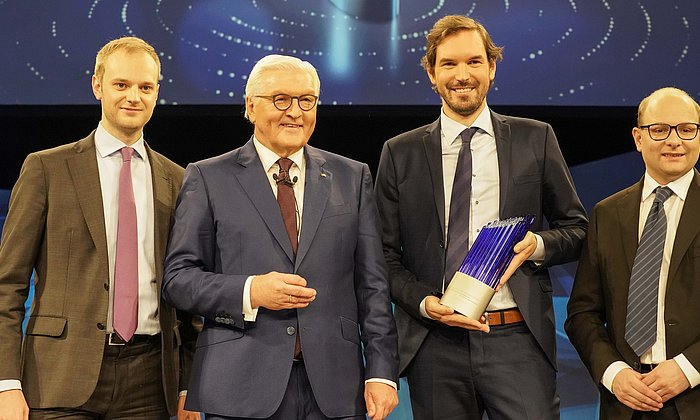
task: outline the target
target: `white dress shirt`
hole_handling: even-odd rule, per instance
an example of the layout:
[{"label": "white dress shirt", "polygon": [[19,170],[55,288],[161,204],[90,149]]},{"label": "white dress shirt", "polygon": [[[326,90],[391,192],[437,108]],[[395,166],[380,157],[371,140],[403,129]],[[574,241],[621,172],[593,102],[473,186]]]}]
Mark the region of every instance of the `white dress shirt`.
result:
[{"label": "white dress shirt", "polygon": [[[131,146],[136,151],[131,162],[132,180],[137,218],[139,295],[138,302],[138,324],[135,334],[153,335],[161,332],[157,313],[158,305],[158,285],[155,272],[154,239],[154,216],[153,185],[150,165],[146,151],[143,136]],[[114,270],[115,266],[118,214],[119,176],[122,164],[122,158],[120,150],[125,144],[107,132],[100,123],[95,134],[95,142],[102,195],[109,265],[109,300],[107,332],[113,332],[112,318],[113,310]]]},{"label": "white dress shirt", "polygon": [[[667,222],[667,229],[660,272],[657,312],[656,342],[639,358],[642,364],[658,364],[666,360],[665,320],[665,298],[668,272],[677,230],[687,193],[694,176],[692,168],[688,173],[666,185],[674,192],[663,204]],[[654,191],[660,184],[653,179],[649,174],[645,172],[644,183],[641,199],[639,216],[638,239],[641,238],[645,223],[655,197]],[[700,383],[700,373],[688,360],[682,353],[673,358],[678,364],[693,388]],[[622,361],[615,361],[604,372],[601,382],[612,393],[612,383],[615,377],[622,369],[631,368],[628,364]]]},{"label": "white dress shirt", "polygon": [[[469,212],[469,247],[471,248],[482,227],[489,222],[499,219],[500,190],[499,165],[494,130],[489,107],[487,105],[478,116],[471,127],[475,127],[479,129],[472,138],[470,144],[472,159],[472,169],[471,198]],[[443,179],[445,208],[444,212],[445,216],[444,237],[447,237],[452,190],[453,186],[459,152],[462,144],[460,135],[465,129],[471,128],[449,118],[443,111],[440,116]],[[487,308],[487,312],[518,307],[507,282],[494,296]],[[529,260],[540,262],[544,259],[544,245],[541,236],[535,233],[537,241],[537,248]],[[422,316],[428,317],[423,299],[420,309]],[[443,292],[445,288],[445,281],[443,277]]]}]

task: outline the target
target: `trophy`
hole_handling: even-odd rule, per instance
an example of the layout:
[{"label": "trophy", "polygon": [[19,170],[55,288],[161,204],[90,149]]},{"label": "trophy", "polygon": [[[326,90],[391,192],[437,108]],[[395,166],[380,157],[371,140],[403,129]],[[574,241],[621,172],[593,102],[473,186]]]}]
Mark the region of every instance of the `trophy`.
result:
[{"label": "trophy", "polygon": [[529,215],[490,222],[483,227],[460,267],[453,277],[440,300],[441,304],[451,307],[457,312],[475,320],[479,320],[492,298],[500,279],[514,256],[513,248],[515,244],[523,239],[534,220],[534,216]]}]

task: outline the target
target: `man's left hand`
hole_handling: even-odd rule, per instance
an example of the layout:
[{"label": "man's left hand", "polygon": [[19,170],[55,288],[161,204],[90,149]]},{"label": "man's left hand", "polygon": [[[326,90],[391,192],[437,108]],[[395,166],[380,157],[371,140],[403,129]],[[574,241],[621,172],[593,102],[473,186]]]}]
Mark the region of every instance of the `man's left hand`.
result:
[{"label": "man's left hand", "polygon": [[198,412],[189,411],[184,408],[185,403],[186,395],[180,395],[178,401],[177,420],[200,420],[200,413]]},{"label": "man's left hand", "polygon": [[675,360],[670,359],[661,363],[649,373],[643,375],[642,381],[659,395],[664,402],[676,396],[690,387],[689,381]]},{"label": "man's left hand", "polygon": [[524,239],[516,244],[513,249],[515,255],[501,278],[496,288],[497,292],[506,283],[515,272],[535,251],[537,247],[537,241],[535,235],[530,231],[528,231]]},{"label": "man's left hand", "polygon": [[384,420],[396,406],[398,403],[398,397],[397,390],[387,384],[379,382],[369,382],[365,384],[364,396],[366,403],[367,413],[370,418],[374,420]]}]

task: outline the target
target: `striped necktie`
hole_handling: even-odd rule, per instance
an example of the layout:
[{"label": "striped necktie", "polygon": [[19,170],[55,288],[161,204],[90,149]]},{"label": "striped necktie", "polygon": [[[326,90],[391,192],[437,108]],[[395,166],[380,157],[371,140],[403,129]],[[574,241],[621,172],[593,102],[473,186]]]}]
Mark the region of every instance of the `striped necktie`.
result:
[{"label": "striped necktie", "polygon": [[647,217],[634,261],[630,279],[625,330],[625,339],[638,356],[642,354],[651,347],[656,340],[659,280],[667,227],[667,222],[663,204],[673,193],[668,187],[657,187],[652,207]]}]

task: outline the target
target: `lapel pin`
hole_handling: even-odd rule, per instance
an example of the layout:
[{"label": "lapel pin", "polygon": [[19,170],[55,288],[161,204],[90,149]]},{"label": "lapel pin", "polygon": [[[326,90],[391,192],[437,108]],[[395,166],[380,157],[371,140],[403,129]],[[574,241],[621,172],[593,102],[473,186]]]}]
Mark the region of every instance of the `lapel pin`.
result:
[{"label": "lapel pin", "polygon": [[326,177],[327,177],[326,173],[322,172],[321,172],[320,176],[325,178]]}]

